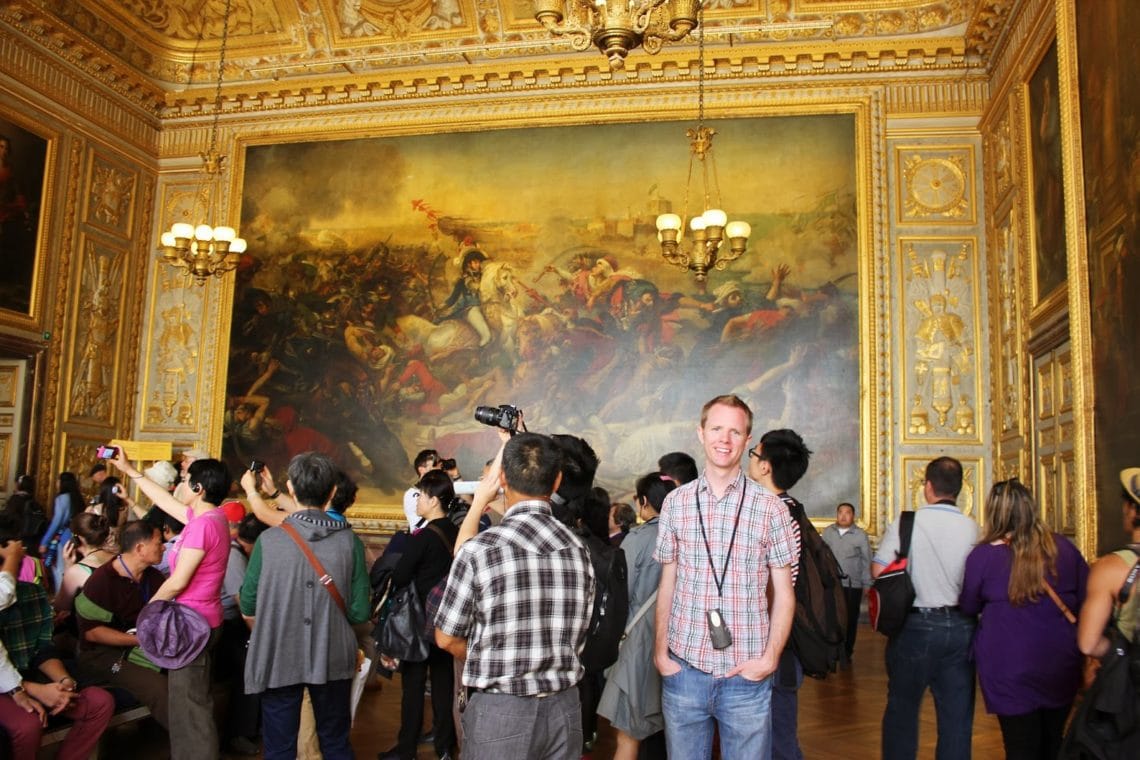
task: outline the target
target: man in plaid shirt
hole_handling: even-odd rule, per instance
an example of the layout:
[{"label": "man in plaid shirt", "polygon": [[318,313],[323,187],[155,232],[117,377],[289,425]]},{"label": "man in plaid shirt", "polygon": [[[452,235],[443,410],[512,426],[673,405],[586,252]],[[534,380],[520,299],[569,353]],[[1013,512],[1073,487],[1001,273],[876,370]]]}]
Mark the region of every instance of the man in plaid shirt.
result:
[{"label": "man in plaid shirt", "polygon": [[[655,663],[663,678],[662,702],[669,756],[688,759],[710,757],[714,720],[719,727],[722,755],[727,758],[765,758],[771,756],[770,710],[773,675],[790,632],[795,605],[792,573],[799,556],[788,511],[776,495],[746,477],[740,462],[751,437],[752,412],[735,394],[715,397],[704,405],[698,434],[707,460],[702,476],[670,493],[663,504],[654,558],[662,564],[656,619]],[[771,582],[771,609],[766,590]]]},{"label": "man in plaid shirt", "polygon": [[458,657],[466,657],[462,682],[472,693],[462,718],[465,738],[463,760],[505,760],[539,758],[578,759],[583,744],[578,686],[584,671],[579,659],[591,618],[595,581],[589,555],[580,540],[553,516],[549,500],[561,481],[562,454],[556,443],[547,436],[524,432],[511,438],[503,448],[501,481],[507,507],[502,523],[465,542],[456,554],[435,621],[437,644]]}]

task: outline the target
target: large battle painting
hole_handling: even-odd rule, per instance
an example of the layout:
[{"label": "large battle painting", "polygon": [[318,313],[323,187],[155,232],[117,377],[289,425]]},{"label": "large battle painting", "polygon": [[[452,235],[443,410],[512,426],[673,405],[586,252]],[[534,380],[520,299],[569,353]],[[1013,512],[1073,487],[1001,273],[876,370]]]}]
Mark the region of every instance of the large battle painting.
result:
[{"label": "large battle painting", "polygon": [[[251,251],[239,269],[234,302],[223,448],[236,467],[256,457],[279,469],[298,450],[326,450],[363,485],[361,503],[394,506],[415,476],[410,459],[429,446],[457,460],[465,478],[475,478],[498,445],[495,431],[472,419],[476,405],[516,404],[531,431],[577,433],[590,441],[602,460],[597,481],[619,498],[668,451],[685,450],[702,459],[696,433],[701,404],[716,394],[734,391],[750,402],[756,414],[755,435],[775,427],[795,427],[815,452],[808,475],[797,492],[816,516],[832,515],[836,502],[859,498],[859,299],[855,117],[844,114],[717,120],[716,154],[725,210],[753,226],[748,252],[700,287],[692,274],[663,262],[654,221],[660,211],[684,212],[688,158],[684,123],[560,127],[251,146],[245,151],[241,229]],[[699,187],[694,183],[689,211],[702,211]]]},{"label": "large battle painting", "polygon": [[1140,92],[1133,86],[1140,71],[1140,51],[1132,35],[1140,23],[1140,5],[1130,0],[1083,0],[1076,7],[1083,164],[1088,243],[1095,410],[1095,454],[1099,511],[1099,544],[1101,551],[1117,546],[1121,541],[1119,470],[1137,465],[1140,454],[1140,381],[1135,354],[1140,321],[1140,239]]}]

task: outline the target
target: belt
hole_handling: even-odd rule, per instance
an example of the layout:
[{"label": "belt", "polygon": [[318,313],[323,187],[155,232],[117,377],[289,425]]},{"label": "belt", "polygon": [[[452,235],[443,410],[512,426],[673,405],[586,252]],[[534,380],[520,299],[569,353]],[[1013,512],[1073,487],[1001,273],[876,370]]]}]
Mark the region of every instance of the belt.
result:
[{"label": "belt", "polygon": [[932,607],[909,607],[909,613],[920,614],[957,613],[961,610],[958,605],[948,605],[950,606]]}]

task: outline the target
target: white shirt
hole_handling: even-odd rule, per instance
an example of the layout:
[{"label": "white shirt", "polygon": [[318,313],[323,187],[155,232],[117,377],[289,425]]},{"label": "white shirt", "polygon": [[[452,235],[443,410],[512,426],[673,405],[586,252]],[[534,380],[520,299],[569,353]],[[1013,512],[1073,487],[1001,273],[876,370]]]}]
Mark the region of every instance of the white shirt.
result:
[{"label": "white shirt", "polygon": [[[916,592],[915,607],[930,608],[957,605],[962,586],[966,557],[977,542],[979,527],[973,519],[962,514],[958,507],[951,504],[929,504],[916,511],[908,565]],[[874,560],[875,565],[885,566],[894,560],[899,544],[897,519],[886,529]]]},{"label": "white shirt", "polygon": [[405,513],[409,526],[409,530],[414,530],[421,518],[417,513],[417,505],[419,490],[415,487],[410,487],[405,493],[403,499],[403,505]]},{"label": "white shirt", "polygon": [[[4,645],[0,641],[0,694],[4,694],[14,689],[22,683],[22,677],[9,659]],[[6,609],[16,601],[16,580],[9,572],[0,572],[0,610]]]}]

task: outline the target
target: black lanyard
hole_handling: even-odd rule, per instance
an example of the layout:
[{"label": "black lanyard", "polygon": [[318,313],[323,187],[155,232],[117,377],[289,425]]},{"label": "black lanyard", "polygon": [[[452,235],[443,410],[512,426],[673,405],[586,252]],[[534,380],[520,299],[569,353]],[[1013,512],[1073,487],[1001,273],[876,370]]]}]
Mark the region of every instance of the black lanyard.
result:
[{"label": "black lanyard", "polygon": [[696,499],[698,518],[710,566],[718,591],[718,596],[723,597],[722,587],[727,577],[727,572],[739,525],[747,488],[747,478],[741,490],[740,501],[733,530],[720,577],[718,578],[709,542],[701,513],[701,508],[699,495],[700,489],[696,490]]}]

